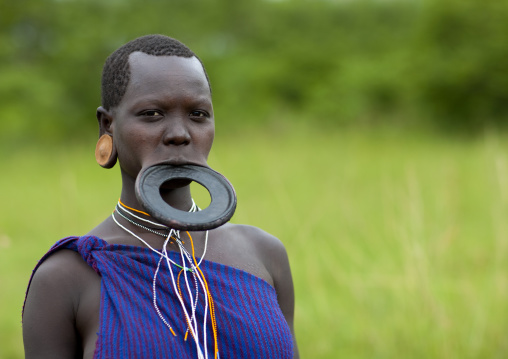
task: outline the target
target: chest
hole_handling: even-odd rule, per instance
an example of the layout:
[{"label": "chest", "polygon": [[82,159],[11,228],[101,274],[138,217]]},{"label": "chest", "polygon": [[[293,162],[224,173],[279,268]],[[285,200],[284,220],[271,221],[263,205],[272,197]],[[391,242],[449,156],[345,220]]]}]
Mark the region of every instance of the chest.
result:
[{"label": "chest", "polygon": [[[167,268],[161,269],[154,281],[154,262],[148,263],[140,261],[135,256],[124,263],[121,258],[99,258],[98,263],[99,274],[87,283],[87,290],[82,293],[77,319],[77,325],[82,338],[85,358],[92,358],[97,347],[98,357],[125,357],[139,354],[147,358],[146,349],[151,353],[165,352],[168,357],[197,358],[197,346],[190,340],[183,340],[187,328],[179,299],[171,283],[172,278],[176,278],[176,272],[171,273]],[[201,328],[209,328],[201,332],[208,332],[208,339],[202,338],[201,348],[207,348],[210,354],[215,349],[214,345],[219,345],[222,357],[248,357],[253,353],[258,357],[268,358],[275,357],[291,357],[292,345],[291,335],[277,303],[275,292],[267,282],[246,272],[249,267],[244,267],[239,271],[233,267],[205,261],[202,266],[213,299],[214,317],[216,321],[218,344],[214,344],[210,305],[201,300],[195,307],[194,320],[202,324]],[[193,311],[189,296],[185,296],[185,289],[182,297],[189,311]],[[155,293],[152,286],[155,280],[157,291],[157,308],[153,306]],[[170,335],[167,324],[173,326],[176,336]],[[132,273],[139,273],[142,278],[134,281]],[[206,299],[206,293],[200,292],[199,298]],[[110,263],[116,263],[118,267],[110,268]],[[262,267],[254,262],[253,268]],[[245,256],[240,256],[245,260],[250,260]]]},{"label": "chest", "polygon": [[[255,276],[263,280],[273,287],[273,281],[271,276],[256,253],[244,243],[237,241],[235,242],[218,240],[211,237],[205,251],[205,246],[198,241],[195,250],[195,254],[198,258],[204,253],[207,260],[229,267],[238,269]],[[101,288],[102,280],[101,276],[91,270],[92,274],[87,275],[81,292],[78,309],[76,315],[76,326],[81,339],[84,358],[92,358],[95,350],[101,326],[100,320],[101,306],[105,306],[101,301]],[[149,280],[144,284],[151,289],[144,292],[140,299],[151,305],[153,298],[153,289]],[[162,274],[159,278],[166,285],[171,285],[167,272],[164,279]],[[141,270],[149,276],[154,274],[154,268],[145,268]],[[109,283],[115,280],[114,276],[109,276],[107,279]],[[230,308],[226,308],[225,312],[230,312]],[[223,318],[225,320],[229,322],[230,318]],[[241,318],[235,319],[241,323]],[[127,297],[130,293],[124,293]],[[112,305],[110,301],[108,305]]]}]

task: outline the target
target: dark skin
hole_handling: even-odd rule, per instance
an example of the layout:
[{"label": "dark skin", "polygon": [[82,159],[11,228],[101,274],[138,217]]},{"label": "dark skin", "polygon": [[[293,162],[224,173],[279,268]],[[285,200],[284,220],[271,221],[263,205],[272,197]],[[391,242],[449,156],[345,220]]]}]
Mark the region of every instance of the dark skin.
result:
[{"label": "dark skin", "polygon": [[[142,209],[135,196],[134,186],[137,175],[142,168],[164,161],[169,161],[174,164],[195,164],[207,166],[207,159],[214,139],[214,120],[210,89],[201,64],[196,58],[186,58],[171,56],[152,56],[137,52],[130,55],[129,60],[131,75],[127,90],[119,105],[109,110],[99,107],[97,111],[101,134],[112,135],[121,168],[122,186],[121,201],[129,207]],[[26,301],[23,319],[23,334],[26,358],[93,358],[99,327],[100,295],[101,278],[75,251],[61,250],[44,261],[34,275]],[[210,232],[205,259],[243,270],[263,279],[275,288],[280,308],[293,334],[294,300],[293,284],[287,255],[283,244],[275,237],[255,227],[228,223]],[[128,234],[109,217],[87,234],[96,236],[111,244],[122,244],[136,246],[144,246],[139,240]],[[191,208],[191,197],[189,184],[181,183],[164,188],[163,197],[171,206],[183,210]],[[162,248],[163,238],[133,225],[117,215],[120,223],[144,239],[154,248]],[[204,251],[205,232],[191,232],[197,257]],[[188,250],[192,249],[186,233],[181,234]],[[295,340],[295,357],[299,358]],[[179,250],[173,245],[172,250]]]}]

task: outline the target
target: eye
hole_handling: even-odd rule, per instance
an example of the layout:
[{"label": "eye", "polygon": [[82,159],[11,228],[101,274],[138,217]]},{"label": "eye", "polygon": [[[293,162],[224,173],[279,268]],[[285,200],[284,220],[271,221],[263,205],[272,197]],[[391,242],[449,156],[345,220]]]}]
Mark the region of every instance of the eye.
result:
[{"label": "eye", "polygon": [[201,119],[203,120],[209,117],[210,116],[209,113],[203,110],[194,110],[190,112],[189,116],[196,119]]},{"label": "eye", "polygon": [[152,117],[159,117],[163,116],[162,112],[157,110],[147,110],[140,113],[141,116]]}]

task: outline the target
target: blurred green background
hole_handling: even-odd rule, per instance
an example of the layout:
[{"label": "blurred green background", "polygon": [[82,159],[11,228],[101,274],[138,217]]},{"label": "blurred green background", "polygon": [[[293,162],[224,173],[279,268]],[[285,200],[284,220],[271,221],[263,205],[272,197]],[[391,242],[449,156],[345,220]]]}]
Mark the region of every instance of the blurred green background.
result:
[{"label": "blurred green background", "polygon": [[229,178],[237,190],[239,205],[232,222],[256,225],[276,235],[286,244],[292,265],[296,294],[296,332],[302,358],[504,358],[508,356],[508,277],[508,133],[508,0],[264,0],[172,0],[87,0],[0,0],[0,358],[22,358],[21,307],[29,275],[40,256],[60,237],[83,234],[112,212],[119,194],[118,168],[106,172],[94,163],[93,152],[98,133],[94,110],[100,105],[100,72],[105,58],[120,45],[138,36],[159,32],[183,41],[203,59],[212,83],[217,134],[209,164]]}]

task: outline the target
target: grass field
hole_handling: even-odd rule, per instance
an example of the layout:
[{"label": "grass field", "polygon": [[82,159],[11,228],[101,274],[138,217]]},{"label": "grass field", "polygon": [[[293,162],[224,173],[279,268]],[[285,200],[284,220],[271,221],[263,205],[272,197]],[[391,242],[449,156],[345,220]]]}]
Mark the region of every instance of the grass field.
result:
[{"label": "grass field", "polygon": [[[404,136],[388,132],[373,133],[339,132],[316,133],[308,129],[288,130],[273,128],[268,133],[246,131],[234,137],[218,135],[210,164],[229,178],[237,190],[239,207],[232,222],[256,225],[276,235],[285,243],[291,260],[296,292],[296,330],[301,358],[508,358],[508,157],[508,138],[486,133],[473,140],[439,138],[426,135]],[[21,307],[29,275],[38,258],[58,239],[67,235],[82,234],[112,212],[119,194],[118,170],[103,171],[94,161],[92,142],[89,148],[83,145],[44,150],[28,150],[2,154],[0,184],[0,358],[22,358]]]}]

